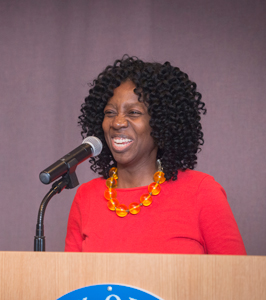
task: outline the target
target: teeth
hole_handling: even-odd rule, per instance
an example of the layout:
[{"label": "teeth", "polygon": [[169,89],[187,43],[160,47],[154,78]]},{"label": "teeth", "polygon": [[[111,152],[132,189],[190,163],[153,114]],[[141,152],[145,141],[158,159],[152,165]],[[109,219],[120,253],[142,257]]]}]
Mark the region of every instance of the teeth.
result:
[{"label": "teeth", "polygon": [[120,144],[127,143],[133,141],[131,139],[123,138],[113,138],[113,139],[116,144]]}]

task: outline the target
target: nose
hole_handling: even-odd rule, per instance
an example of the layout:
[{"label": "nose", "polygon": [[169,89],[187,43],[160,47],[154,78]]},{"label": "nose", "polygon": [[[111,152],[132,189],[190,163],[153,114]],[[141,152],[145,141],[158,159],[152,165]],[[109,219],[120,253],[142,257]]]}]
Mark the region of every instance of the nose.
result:
[{"label": "nose", "polygon": [[117,130],[121,128],[126,128],[128,126],[128,122],[124,115],[120,113],[116,115],[113,119],[112,124],[113,128],[117,129]]}]

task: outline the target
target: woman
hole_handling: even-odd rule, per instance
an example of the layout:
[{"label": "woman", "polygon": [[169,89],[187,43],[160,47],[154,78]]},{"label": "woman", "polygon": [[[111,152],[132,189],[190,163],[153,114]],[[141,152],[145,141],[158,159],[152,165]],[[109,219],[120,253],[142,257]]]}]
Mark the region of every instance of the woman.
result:
[{"label": "woman", "polygon": [[123,56],[122,60],[117,60],[113,66],[109,66],[97,77],[82,107],[79,123],[82,127],[82,136],[97,136],[103,143],[102,153],[97,157],[90,159],[92,170],[103,176],[82,185],[77,192],[70,213],[66,241],[65,251],[104,252],[169,253],[207,254],[246,254],[243,242],[223,189],[211,176],[193,170],[196,164],[197,154],[203,144],[203,135],[200,120],[201,113],[206,114],[205,104],[201,101],[201,94],[196,91],[196,84],[190,81],[187,75],[167,62],[162,65],[158,63],[146,63],[134,57]]}]

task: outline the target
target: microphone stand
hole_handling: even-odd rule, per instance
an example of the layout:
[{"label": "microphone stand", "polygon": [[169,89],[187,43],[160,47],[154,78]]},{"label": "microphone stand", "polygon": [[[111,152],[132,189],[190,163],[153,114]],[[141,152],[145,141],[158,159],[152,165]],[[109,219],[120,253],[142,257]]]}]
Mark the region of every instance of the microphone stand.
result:
[{"label": "microphone stand", "polygon": [[64,188],[69,189],[75,188],[79,184],[77,176],[75,172],[78,163],[76,159],[74,157],[68,164],[68,172],[59,180],[54,183],[53,183],[52,187],[48,193],[46,194],[41,203],[39,208],[36,229],[36,235],[34,238],[34,251],[45,251],[45,247],[44,224],[44,216],[46,208],[49,202],[53,196],[60,193]]}]

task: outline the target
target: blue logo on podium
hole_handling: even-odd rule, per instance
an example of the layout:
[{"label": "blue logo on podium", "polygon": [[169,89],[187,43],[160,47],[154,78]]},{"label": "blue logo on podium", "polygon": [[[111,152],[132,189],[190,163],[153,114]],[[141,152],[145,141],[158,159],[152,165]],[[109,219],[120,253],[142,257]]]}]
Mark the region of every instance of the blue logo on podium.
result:
[{"label": "blue logo on podium", "polygon": [[114,284],[97,284],[99,285],[94,285],[78,289],[71,292],[57,299],[59,300],[163,300],[163,299],[146,291],[130,286]]}]

